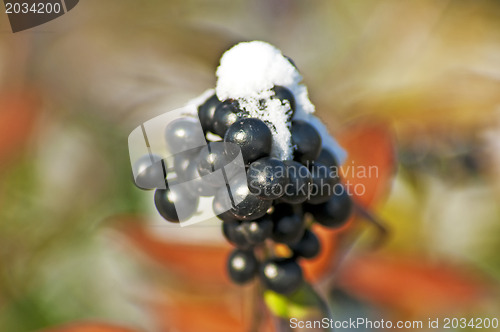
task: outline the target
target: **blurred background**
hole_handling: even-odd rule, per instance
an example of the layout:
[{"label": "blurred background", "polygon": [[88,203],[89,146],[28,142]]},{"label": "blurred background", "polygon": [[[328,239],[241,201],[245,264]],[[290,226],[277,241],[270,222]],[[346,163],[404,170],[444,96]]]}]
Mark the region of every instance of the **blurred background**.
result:
[{"label": "blurred background", "polygon": [[82,0],[76,8],[58,19],[28,31],[12,34],[5,13],[0,18],[0,331],[248,331],[287,330],[267,310],[259,297],[258,286],[234,287],[225,278],[224,263],[230,245],[224,243],[218,229],[203,237],[205,229],[179,229],[156,223],[152,198],[132,185],[126,137],[138,124],[178,107],[215,85],[215,70],[222,52],[239,41],[264,40],[277,46],[297,64],[318,114],[348,151],[351,165],[376,165],[380,171],[375,179],[351,179],[366,185],[366,193],[355,200],[362,209],[346,228],[321,235],[325,253],[305,271],[319,294],[328,301],[334,318],[406,319],[500,317],[500,2],[492,0],[432,0],[216,1],[185,0],[115,1]]}]

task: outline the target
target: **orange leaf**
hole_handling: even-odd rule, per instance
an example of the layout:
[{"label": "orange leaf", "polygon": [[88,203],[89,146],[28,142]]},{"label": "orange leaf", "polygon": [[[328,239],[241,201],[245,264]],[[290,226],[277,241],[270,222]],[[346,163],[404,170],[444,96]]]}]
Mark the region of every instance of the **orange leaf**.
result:
[{"label": "orange leaf", "polygon": [[147,232],[145,228],[139,225],[135,221],[128,224],[136,223],[136,225],[129,225],[122,228],[125,233],[132,242],[136,246],[153,259],[175,273],[183,279],[195,283],[230,285],[229,279],[226,274],[226,263],[231,249],[231,245],[204,245],[196,243],[176,242],[164,241],[153,236]]},{"label": "orange leaf", "polygon": [[[349,155],[341,171],[345,185],[351,185],[351,192],[356,193],[355,188],[363,188],[364,193],[360,195],[354,195],[353,199],[359,204],[365,207],[370,207],[377,203],[387,192],[394,174],[395,166],[394,144],[391,131],[385,124],[359,123],[347,128],[336,136],[340,143]],[[322,249],[319,255],[313,259],[300,262],[309,281],[315,282],[326,276],[334,267],[338,244],[338,235],[349,229],[353,222],[354,216],[342,229],[332,230],[316,225],[313,229],[320,241]],[[372,177],[362,177],[360,171],[366,169],[366,176],[372,168]]]},{"label": "orange leaf", "polygon": [[[203,302],[199,302],[188,301],[184,302],[176,300],[171,304],[164,304],[157,307],[155,311],[160,319],[160,323],[162,330],[166,331],[173,330],[185,332],[197,332],[201,331],[208,332],[240,332],[247,331],[251,325],[254,318],[242,312],[242,302],[235,301],[223,303],[214,299],[211,301]],[[273,331],[267,327],[266,329],[259,329],[259,331]]]},{"label": "orange leaf", "polygon": [[21,149],[28,139],[34,128],[36,117],[40,107],[40,97],[33,91],[24,90],[20,91],[3,92],[0,96],[0,161],[7,159]]},{"label": "orange leaf", "polygon": [[414,314],[435,315],[467,308],[476,304],[485,299],[487,292],[487,286],[481,281],[467,273],[464,269],[441,263],[437,264],[432,264],[419,258],[405,257],[383,257],[374,255],[357,258],[345,263],[340,271],[338,282],[339,286],[358,297],[378,305],[384,305]]},{"label": "orange leaf", "polygon": [[73,323],[65,326],[47,330],[44,332],[138,332],[138,330],[134,330],[105,323],[81,322],[83,323]]},{"label": "orange leaf", "polygon": [[365,207],[371,207],[386,195],[389,189],[391,181],[394,175],[396,162],[394,147],[394,140],[392,131],[386,124],[368,123],[358,123],[347,128],[337,135],[339,142],[348,153],[347,159],[341,169],[341,174],[343,178],[343,182],[350,187],[355,199],[357,203]]}]

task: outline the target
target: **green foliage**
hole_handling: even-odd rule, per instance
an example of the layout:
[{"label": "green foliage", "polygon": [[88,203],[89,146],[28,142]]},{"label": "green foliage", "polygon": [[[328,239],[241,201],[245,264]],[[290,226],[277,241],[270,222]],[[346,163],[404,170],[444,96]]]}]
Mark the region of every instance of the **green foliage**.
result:
[{"label": "green foliage", "polygon": [[323,311],[324,318],[328,316],[327,309],[323,301],[313,288],[309,284],[305,283],[296,291],[288,296],[284,295],[268,290],[264,291],[263,297],[266,304],[270,311],[275,315],[281,318],[287,319],[292,318],[302,319],[306,317],[315,316],[321,316]]}]

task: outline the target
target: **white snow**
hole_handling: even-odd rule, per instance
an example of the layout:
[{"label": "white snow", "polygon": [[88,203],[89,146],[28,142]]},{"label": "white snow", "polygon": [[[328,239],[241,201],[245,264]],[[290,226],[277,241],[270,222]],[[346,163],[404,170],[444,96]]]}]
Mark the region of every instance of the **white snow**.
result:
[{"label": "white snow", "polygon": [[[298,71],[282,53],[279,49],[265,42],[259,41],[238,43],[223,54],[216,72],[217,80],[215,91],[220,100],[235,99],[239,101],[241,107],[247,114],[246,116],[259,118],[267,123],[273,132],[273,146],[271,155],[280,159],[292,159],[293,153],[293,148],[291,143],[290,122],[286,114],[289,109],[289,104],[284,105],[278,100],[269,98],[275,94],[272,90],[273,86],[278,85],[288,88],[294,95],[296,102],[296,109],[293,119],[300,119],[310,122],[319,132],[323,141],[323,147],[331,151],[336,156],[339,163],[343,163],[346,157],[346,153],[329,133],[321,120],[313,115],[315,108],[309,99],[307,88],[301,84],[302,77]],[[189,102],[187,106],[190,114],[195,115],[197,106],[201,104],[213,94],[213,90],[207,90],[203,95]]]}]

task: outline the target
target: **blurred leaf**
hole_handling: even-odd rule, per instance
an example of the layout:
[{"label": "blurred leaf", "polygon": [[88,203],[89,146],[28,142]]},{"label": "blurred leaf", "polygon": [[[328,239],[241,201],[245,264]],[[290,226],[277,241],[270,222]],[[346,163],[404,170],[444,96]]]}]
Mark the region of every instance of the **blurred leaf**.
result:
[{"label": "blurred leaf", "polygon": [[324,313],[324,305],[322,300],[312,287],[309,284],[305,283],[299,289],[289,296],[279,294],[270,290],[265,290],[263,294],[265,303],[271,312],[278,317],[286,319],[292,318],[302,319],[313,316],[319,317],[323,314],[326,318],[329,315]]},{"label": "blurred leaf", "polygon": [[163,240],[154,236],[147,231],[145,227],[140,225],[140,220],[133,217],[122,217],[120,219],[123,224],[122,230],[132,242],[136,246],[153,259],[187,282],[197,283],[201,285],[215,285],[228,287],[232,286],[226,274],[226,260],[232,248],[228,245],[206,245],[193,243]]},{"label": "blurred leaf", "polygon": [[74,323],[61,327],[45,330],[42,332],[139,332],[139,330],[131,329],[110,324],[106,323],[98,323],[84,322],[82,323]]},{"label": "blurred leaf", "polygon": [[351,191],[354,195],[354,199],[360,204],[365,207],[371,207],[383,198],[388,192],[394,176],[396,168],[395,143],[392,130],[388,125],[374,122],[374,120],[357,123],[345,128],[337,137],[342,147],[347,151],[348,155],[347,159],[341,169],[341,173],[343,176],[343,181],[347,186],[351,185]]},{"label": "blurred leaf", "polygon": [[356,257],[345,264],[339,272],[338,283],[340,287],[359,298],[366,300],[377,305],[382,305],[412,314],[429,315],[433,316],[446,313],[456,313],[460,310],[475,308],[485,301],[494,289],[483,279],[469,273],[464,267],[454,266],[442,262],[433,264],[420,257],[395,256],[391,257],[386,257],[379,255]]},{"label": "blurred leaf", "polygon": [[0,162],[4,161],[14,155],[19,153],[21,148],[28,140],[34,128],[36,119],[41,107],[41,99],[37,91],[33,90],[21,90],[17,91],[4,91],[0,96]]}]

